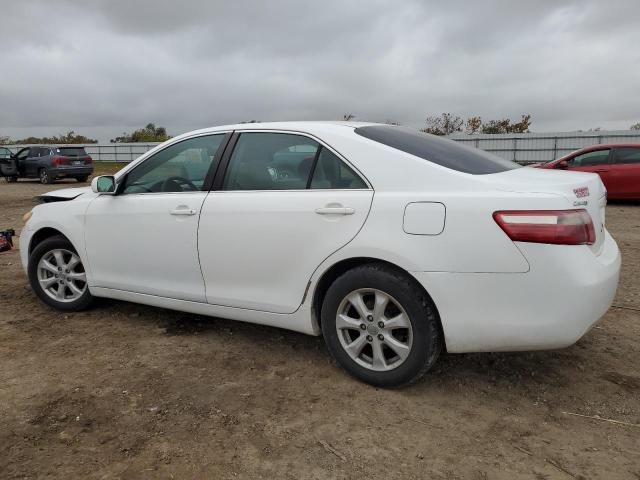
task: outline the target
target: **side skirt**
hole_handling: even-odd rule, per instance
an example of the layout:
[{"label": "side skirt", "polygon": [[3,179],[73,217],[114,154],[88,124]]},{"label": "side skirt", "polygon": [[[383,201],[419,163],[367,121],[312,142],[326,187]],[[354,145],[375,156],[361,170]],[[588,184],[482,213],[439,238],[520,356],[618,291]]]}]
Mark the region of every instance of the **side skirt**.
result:
[{"label": "side skirt", "polygon": [[91,294],[98,297],[108,298],[185,312],[258,324],[281,328],[315,336],[320,335],[311,319],[311,313],[305,305],[292,314],[281,314],[245,309],[215,305],[132,292],[100,287],[90,287]]}]

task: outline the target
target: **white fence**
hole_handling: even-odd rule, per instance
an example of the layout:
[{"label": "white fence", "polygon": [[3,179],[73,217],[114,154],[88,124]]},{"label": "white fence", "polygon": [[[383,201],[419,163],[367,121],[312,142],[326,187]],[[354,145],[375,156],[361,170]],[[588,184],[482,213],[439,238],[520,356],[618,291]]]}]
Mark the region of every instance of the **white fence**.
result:
[{"label": "white fence", "polygon": [[[490,152],[507,159],[524,164],[536,162],[553,160],[573,151],[593,144],[610,143],[640,143],[640,131],[625,130],[627,131],[567,132],[512,134],[477,134],[473,135],[459,134],[449,136],[452,140]],[[116,144],[85,144],[86,152],[96,161],[113,162],[130,162],[157,145],[159,143],[118,143]],[[8,145],[15,152],[26,145]]]},{"label": "white fence", "polygon": [[447,137],[453,140],[493,153],[503,158],[523,164],[544,161],[548,161],[556,159],[578,149],[595,144],[612,143],[640,143],[640,131],[634,130],[618,131],[562,132],[546,133],[506,134],[480,134],[472,135],[458,134]]}]

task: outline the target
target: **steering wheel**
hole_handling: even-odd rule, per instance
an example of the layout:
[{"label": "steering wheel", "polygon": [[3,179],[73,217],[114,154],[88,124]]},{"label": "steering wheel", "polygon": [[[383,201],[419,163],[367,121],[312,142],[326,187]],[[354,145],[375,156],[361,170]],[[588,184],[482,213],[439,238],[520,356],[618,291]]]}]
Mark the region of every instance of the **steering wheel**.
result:
[{"label": "steering wheel", "polygon": [[[173,176],[166,179],[162,182],[161,192],[172,192],[193,191],[197,191],[198,187],[189,180],[183,177],[177,176]],[[181,188],[184,186],[190,187],[187,189]]]}]

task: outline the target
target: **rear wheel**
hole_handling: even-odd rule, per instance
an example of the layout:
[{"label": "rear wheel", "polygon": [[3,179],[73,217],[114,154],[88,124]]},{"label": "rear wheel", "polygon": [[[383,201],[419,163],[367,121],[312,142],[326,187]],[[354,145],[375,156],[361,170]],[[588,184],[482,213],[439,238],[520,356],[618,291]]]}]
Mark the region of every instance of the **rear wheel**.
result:
[{"label": "rear wheel", "polygon": [[88,177],[89,176],[83,175],[85,176],[79,176],[75,177],[78,182],[83,183],[87,181]]},{"label": "rear wheel", "polygon": [[5,177],[6,182],[9,183],[13,183],[17,182],[17,177],[15,176],[7,176],[9,177]]},{"label": "rear wheel", "polygon": [[69,241],[60,235],[45,240],[35,247],[29,258],[28,273],[30,284],[34,291],[43,302],[50,306],[63,311],[76,311],[84,309],[89,305],[92,299],[88,287],[85,269],[79,256]]},{"label": "rear wheel", "polygon": [[412,278],[385,265],[370,264],[354,268],[337,279],[328,290],[323,303],[321,313],[323,334],[331,355],[348,373],[361,380],[379,387],[401,387],[415,382],[429,370],[438,358],[443,342],[437,310],[431,300]]},{"label": "rear wheel", "polygon": [[39,171],[39,179],[41,184],[49,184],[53,183],[53,178],[45,168],[41,168]]}]

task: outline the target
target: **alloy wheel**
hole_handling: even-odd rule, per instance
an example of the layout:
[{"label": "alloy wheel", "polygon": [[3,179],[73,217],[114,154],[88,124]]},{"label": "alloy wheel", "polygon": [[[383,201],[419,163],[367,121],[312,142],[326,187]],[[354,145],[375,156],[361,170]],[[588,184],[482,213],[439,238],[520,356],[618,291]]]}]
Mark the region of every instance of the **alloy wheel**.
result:
[{"label": "alloy wheel", "polygon": [[358,289],[348,294],[341,302],[337,311],[336,320],[336,328],[341,346],[351,359],[361,366],[374,371],[387,371],[395,369],[407,359],[411,351],[413,340],[413,331],[410,319],[403,307],[390,295],[382,291],[374,289]]},{"label": "alloy wheel", "polygon": [[56,301],[66,303],[75,301],[81,297],[85,292],[87,288],[86,274],[79,256],[74,252],[64,249],[54,249],[43,255],[38,263],[37,272],[38,281],[43,291],[50,297]]}]

